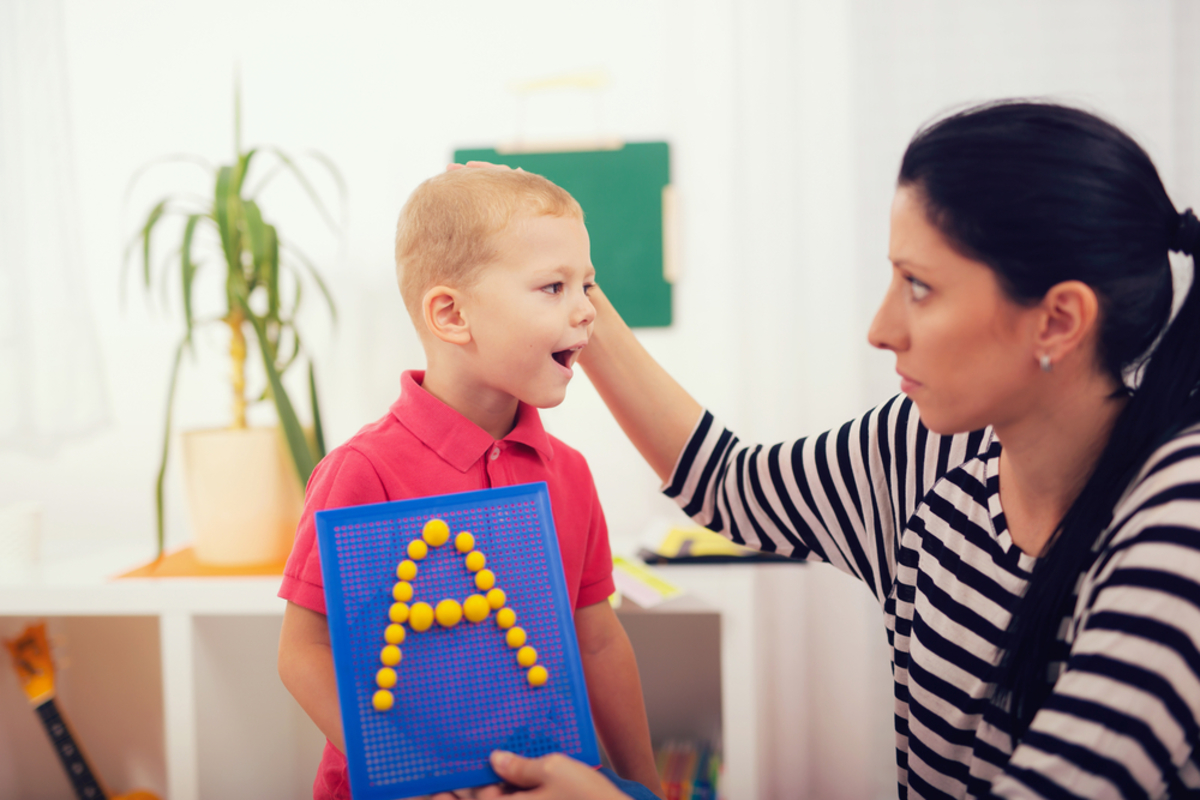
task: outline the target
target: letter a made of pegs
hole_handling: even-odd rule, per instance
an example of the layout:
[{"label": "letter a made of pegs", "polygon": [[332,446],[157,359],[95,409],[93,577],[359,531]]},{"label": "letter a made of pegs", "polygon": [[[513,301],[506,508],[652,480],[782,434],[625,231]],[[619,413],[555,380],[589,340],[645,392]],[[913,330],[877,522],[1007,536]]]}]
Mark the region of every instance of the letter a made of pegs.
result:
[{"label": "letter a made of pegs", "polygon": [[505,591],[495,586],[496,577],[486,566],[486,555],[475,548],[474,536],[468,532],[458,533],[454,541],[455,550],[463,555],[466,570],[474,575],[474,584],[478,591],[461,602],[452,598],[441,599],[434,607],[425,602],[412,602],[415,595],[414,583],[418,573],[418,563],[428,556],[431,548],[440,548],[449,541],[450,528],[442,519],[432,518],[424,525],[421,537],[412,540],[407,547],[407,558],[398,565],[396,572],[398,580],[392,591],[394,601],[389,610],[389,622],[384,632],[385,645],[380,652],[381,667],[376,674],[377,690],[373,697],[374,708],[380,712],[388,711],[395,705],[392,690],[398,681],[397,668],[403,658],[400,646],[407,637],[406,623],[413,633],[421,633],[430,629],[435,622],[445,628],[452,628],[465,618],[471,623],[483,623],[494,610],[496,624],[504,633],[507,645],[517,651],[516,660],[519,666],[528,670],[526,676],[530,686],[543,686],[549,678],[546,669],[537,663],[537,651],[527,644],[525,630],[516,625],[516,614],[506,603]]}]

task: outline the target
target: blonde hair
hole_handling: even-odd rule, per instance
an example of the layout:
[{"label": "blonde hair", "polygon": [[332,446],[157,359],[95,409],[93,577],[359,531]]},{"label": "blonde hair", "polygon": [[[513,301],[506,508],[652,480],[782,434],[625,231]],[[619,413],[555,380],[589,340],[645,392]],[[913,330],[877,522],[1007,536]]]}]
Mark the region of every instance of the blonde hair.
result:
[{"label": "blonde hair", "polygon": [[401,211],[397,225],[395,252],[397,276],[403,300],[419,331],[422,314],[420,307],[424,294],[430,287],[443,284],[459,288],[468,288],[483,267],[497,259],[496,235],[520,216],[559,216],[583,219],[582,209],[570,194],[544,177],[533,173],[490,168],[465,168],[442,173],[425,181],[414,190]]}]

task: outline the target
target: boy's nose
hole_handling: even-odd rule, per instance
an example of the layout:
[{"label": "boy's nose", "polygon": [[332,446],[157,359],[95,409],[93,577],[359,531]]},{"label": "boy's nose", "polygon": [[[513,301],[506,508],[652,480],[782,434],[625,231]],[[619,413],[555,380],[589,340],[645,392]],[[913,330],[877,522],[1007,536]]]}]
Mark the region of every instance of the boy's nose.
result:
[{"label": "boy's nose", "polygon": [[573,316],[574,320],[573,324],[577,326],[584,325],[590,325],[594,320],[596,316],[596,310],[590,299],[585,295],[581,295],[581,301],[576,304]]}]

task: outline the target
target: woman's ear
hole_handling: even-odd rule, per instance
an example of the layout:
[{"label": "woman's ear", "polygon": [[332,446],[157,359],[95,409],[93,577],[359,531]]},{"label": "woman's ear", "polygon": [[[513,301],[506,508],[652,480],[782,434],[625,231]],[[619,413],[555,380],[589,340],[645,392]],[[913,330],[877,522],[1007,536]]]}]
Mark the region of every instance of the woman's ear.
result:
[{"label": "woman's ear", "polygon": [[1049,356],[1052,363],[1056,363],[1089,341],[1094,341],[1099,325],[1099,303],[1097,295],[1091,287],[1081,281],[1069,280],[1055,285],[1048,290],[1039,305],[1043,315],[1037,334],[1038,358],[1042,354]]},{"label": "woman's ear", "polygon": [[439,285],[427,290],[422,301],[422,311],[426,327],[435,337],[447,343],[460,345],[467,344],[471,338],[470,330],[464,312],[464,295],[457,290],[443,285]]}]

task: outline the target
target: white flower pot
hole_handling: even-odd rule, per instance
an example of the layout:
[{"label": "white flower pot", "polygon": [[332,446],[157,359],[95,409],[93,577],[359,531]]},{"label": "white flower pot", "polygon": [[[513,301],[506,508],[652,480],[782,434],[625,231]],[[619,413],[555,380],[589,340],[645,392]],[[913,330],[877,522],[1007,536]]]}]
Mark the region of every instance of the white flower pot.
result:
[{"label": "white flower pot", "polygon": [[183,434],[183,451],[186,491],[194,533],[194,548],[197,562],[225,566],[277,563],[284,561],[290,551],[302,510],[303,493],[281,431],[277,428],[191,430]]}]

